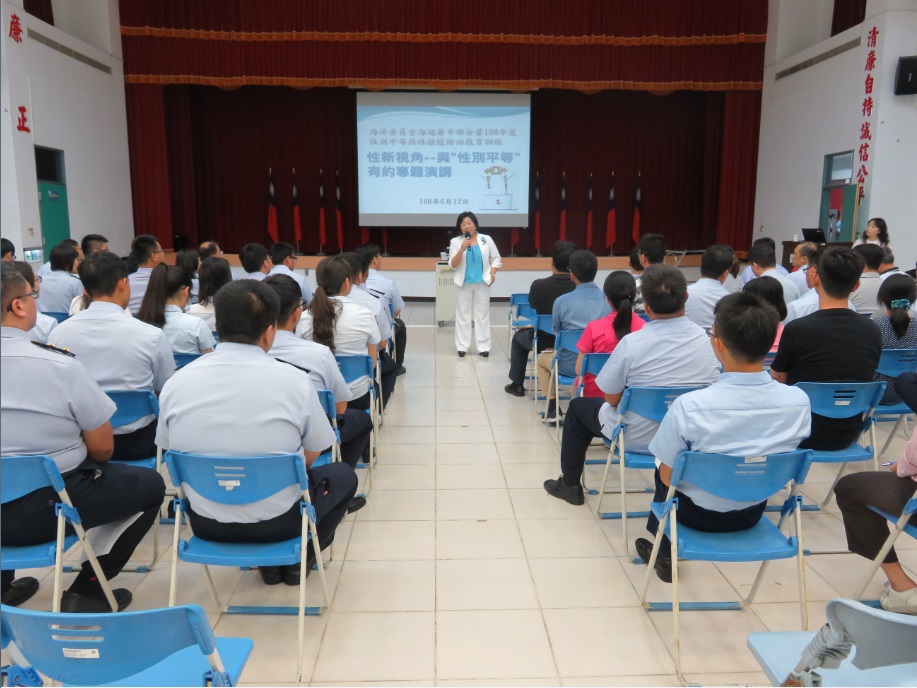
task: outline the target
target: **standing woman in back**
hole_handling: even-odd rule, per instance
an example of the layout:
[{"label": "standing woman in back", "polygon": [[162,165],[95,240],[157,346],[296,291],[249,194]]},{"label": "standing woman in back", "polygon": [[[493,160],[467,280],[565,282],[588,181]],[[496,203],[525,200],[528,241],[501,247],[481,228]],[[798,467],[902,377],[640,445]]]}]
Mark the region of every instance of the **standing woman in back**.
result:
[{"label": "standing woman in back", "polygon": [[148,286],[136,318],[162,329],[169,341],[173,353],[200,354],[212,352],[215,342],[214,338],[207,326],[201,319],[184,313],[184,309],[190,299],[191,277],[183,268],[161,263],[151,271]]},{"label": "standing woman in back", "polygon": [[890,246],[890,240],[888,232],[887,224],[883,218],[871,218],[868,222],[866,227],[862,234],[853,244],[853,247],[864,244],[875,244],[884,247]]},{"label": "standing woman in back", "polygon": [[454,279],[456,290],[455,342],[459,357],[464,357],[471,346],[471,323],[473,314],[476,349],[482,357],[488,357],[491,349],[490,306],[490,288],[495,280],[496,273],[502,264],[499,252],[492,238],[478,232],[479,223],[474,213],[469,211],[460,214],[455,222],[460,235],[450,240],[449,263],[455,272]]}]

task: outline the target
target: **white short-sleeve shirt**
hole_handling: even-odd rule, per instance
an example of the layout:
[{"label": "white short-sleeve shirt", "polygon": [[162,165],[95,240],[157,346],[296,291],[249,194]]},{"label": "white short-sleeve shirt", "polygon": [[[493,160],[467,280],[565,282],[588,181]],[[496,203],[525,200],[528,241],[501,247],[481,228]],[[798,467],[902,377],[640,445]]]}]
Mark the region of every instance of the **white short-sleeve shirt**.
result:
[{"label": "white short-sleeve shirt", "polygon": [[165,309],[166,323],[162,329],[168,338],[172,352],[195,354],[214,348],[215,340],[210,329],[202,319],[183,312],[178,306],[168,305]]},{"label": "white short-sleeve shirt", "polygon": [[392,336],[392,330],[391,317],[389,313],[383,311],[381,299],[362,289],[354,287],[345,299],[366,307],[375,317],[382,341],[389,340]]},{"label": "white short-sleeve shirt", "polygon": [[147,268],[141,267],[136,271],[128,275],[131,292],[128,308],[132,315],[136,316],[140,309],[144,297],[147,290],[153,268]]},{"label": "white short-sleeve shirt", "polygon": [[342,375],[333,354],[328,347],[296,336],[293,332],[278,330],[272,347],[268,353],[272,357],[290,363],[307,371],[316,388],[330,391],[336,403],[350,401],[353,396]]},{"label": "white short-sleeve shirt", "polygon": [[42,277],[38,307],[41,312],[51,312],[68,313],[71,303],[74,298],[83,294],[83,285],[77,276],[61,270],[56,270],[50,272]]},{"label": "white short-sleeve shirt", "polygon": [[212,301],[205,305],[200,303],[192,305],[189,309],[188,315],[201,319],[211,331],[211,332],[216,331],[215,312],[215,305]]},{"label": "white short-sleeve shirt", "polygon": [[688,297],[685,305],[686,317],[693,322],[703,328],[708,329],[712,327],[714,319],[714,308],[721,298],[726,296],[730,293],[718,280],[710,278],[702,278],[687,287]]},{"label": "white short-sleeve shirt", "polygon": [[[268,276],[279,274],[286,275],[294,279],[299,284],[303,298],[307,303],[311,301],[313,297],[313,292],[309,284],[304,275],[295,272],[289,269],[286,265],[281,264],[274,266]],[[246,278],[250,277],[248,274]]]},{"label": "white short-sleeve shirt", "polygon": [[47,343],[51,333],[59,323],[55,318],[42,313],[38,313],[35,326],[28,333],[30,338],[43,343]]}]

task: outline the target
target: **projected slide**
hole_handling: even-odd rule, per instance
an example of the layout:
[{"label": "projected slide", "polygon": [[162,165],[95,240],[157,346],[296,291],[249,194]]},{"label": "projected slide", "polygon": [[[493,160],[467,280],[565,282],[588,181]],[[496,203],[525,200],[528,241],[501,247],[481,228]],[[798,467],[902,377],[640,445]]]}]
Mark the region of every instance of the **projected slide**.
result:
[{"label": "projected slide", "polygon": [[363,226],[453,227],[457,214],[467,210],[474,211],[483,227],[522,227],[528,224],[530,132],[530,99],[527,95],[396,93],[359,93],[357,97],[359,223]]}]

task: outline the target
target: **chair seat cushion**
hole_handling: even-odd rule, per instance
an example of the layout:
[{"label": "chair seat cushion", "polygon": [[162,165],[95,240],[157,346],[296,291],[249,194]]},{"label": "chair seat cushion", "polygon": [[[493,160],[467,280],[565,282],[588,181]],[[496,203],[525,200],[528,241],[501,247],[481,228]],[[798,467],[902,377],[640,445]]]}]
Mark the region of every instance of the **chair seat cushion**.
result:
[{"label": "chair seat cushion", "polygon": [[[53,566],[55,562],[56,541],[52,541],[35,545],[19,547],[4,545],[0,551],[0,567],[4,570],[38,568]],[[63,548],[65,552],[79,541],[76,535],[66,535]]]},{"label": "chair seat cushion", "polygon": [[261,544],[235,543],[224,543],[205,540],[197,537],[179,542],[179,558],[185,562],[220,566],[247,567],[292,565],[300,562],[300,537],[281,542]]}]

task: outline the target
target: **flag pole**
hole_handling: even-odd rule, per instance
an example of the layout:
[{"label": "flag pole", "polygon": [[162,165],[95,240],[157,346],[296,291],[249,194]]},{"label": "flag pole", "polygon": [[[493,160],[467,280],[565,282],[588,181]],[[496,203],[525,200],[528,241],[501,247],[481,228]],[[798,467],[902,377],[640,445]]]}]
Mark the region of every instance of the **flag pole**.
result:
[{"label": "flag pole", "polygon": [[[300,241],[297,237],[296,242],[296,251],[297,255],[301,255],[300,242]],[[292,170],[294,181],[294,185],[295,183],[295,167],[293,167]]]},{"label": "flag pole", "polygon": [[321,226],[323,222],[324,207],[323,206],[324,201],[323,184],[323,169],[320,168],[320,202],[322,203],[322,207],[320,207],[320,217],[319,238],[320,240],[319,249],[316,255],[319,256],[325,256],[326,254],[323,250],[323,246]]}]

